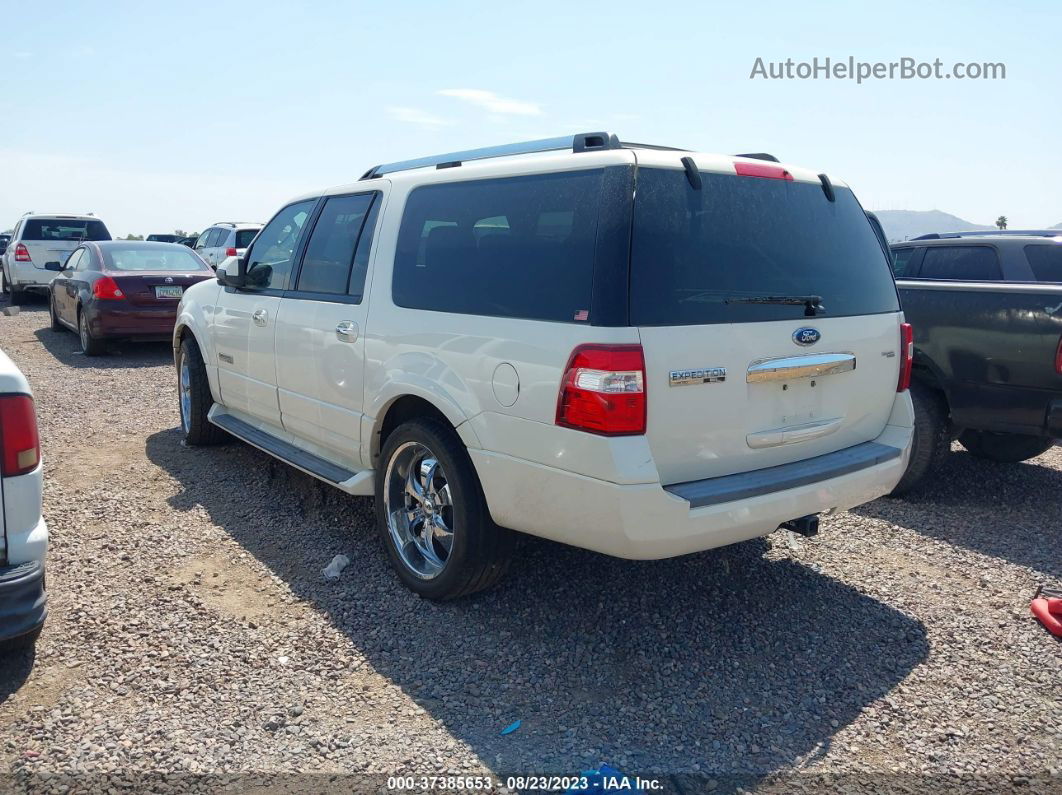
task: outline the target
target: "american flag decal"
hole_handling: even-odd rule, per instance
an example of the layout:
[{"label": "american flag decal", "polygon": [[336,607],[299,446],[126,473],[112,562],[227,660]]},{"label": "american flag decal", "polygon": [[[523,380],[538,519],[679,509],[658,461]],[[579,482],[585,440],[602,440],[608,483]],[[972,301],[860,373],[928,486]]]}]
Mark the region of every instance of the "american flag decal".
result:
[{"label": "american flag decal", "polygon": [[588,321],[588,310],[583,309],[576,312],[574,316],[574,320],[579,321]]}]

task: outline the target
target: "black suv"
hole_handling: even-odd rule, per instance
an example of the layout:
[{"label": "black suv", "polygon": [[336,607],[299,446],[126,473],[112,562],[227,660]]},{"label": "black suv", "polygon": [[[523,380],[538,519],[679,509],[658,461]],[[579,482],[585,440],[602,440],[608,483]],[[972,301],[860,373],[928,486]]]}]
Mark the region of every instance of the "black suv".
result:
[{"label": "black suv", "polygon": [[908,493],[941,462],[955,437],[973,455],[1001,462],[1018,462],[1043,454],[1062,434],[1062,230],[936,234],[892,245],[893,267],[906,320],[914,326],[915,346],[911,392],[916,412],[916,429],[909,467],[893,494]]}]

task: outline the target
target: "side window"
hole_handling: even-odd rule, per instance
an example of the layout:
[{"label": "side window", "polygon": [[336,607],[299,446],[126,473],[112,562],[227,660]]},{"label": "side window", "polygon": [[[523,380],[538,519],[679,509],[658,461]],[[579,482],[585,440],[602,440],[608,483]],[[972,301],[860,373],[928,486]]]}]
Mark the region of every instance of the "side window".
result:
[{"label": "side window", "polygon": [[194,248],[199,249],[206,247],[208,239],[213,231],[212,227],[203,231],[199,236],[195,243]]},{"label": "side window", "polygon": [[415,189],[409,194],[402,220],[394,266],[393,297],[398,306],[456,313],[574,322],[587,320],[591,297],[599,201],[604,171],[593,170],[427,185]]},{"label": "side window", "polygon": [[895,249],[892,252],[892,268],[895,278],[903,278],[910,275],[912,266],[916,264],[918,260],[917,253],[920,249],[912,247]]},{"label": "side window", "polygon": [[217,227],[212,229],[205,245],[209,248],[220,246],[226,230],[220,227]]},{"label": "side window", "polygon": [[996,250],[988,246],[937,246],[927,247],[919,277],[923,279],[976,281],[985,281],[1002,280],[1002,275]]},{"label": "side window", "polygon": [[64,270],[77,270],[79,263],[85,252],[85,248],[79,248],[71,254],[64,265]]},{"label": "side window", "polygon": [[296,289],[301,291],[339,295],[346,295],[357,245],[367,213],[373,201],[374,193],[333,197],[327,199],[315,224],[304,255]]},{"label": "side window", "polygon": [[249,287],[265,289],[286,289],[294,254],[306,222],[317,200],[311,199],[290,205],[282,209],[263,229],[248,254],[247,283]]},{"label": "side window", "polygon": [[1062,282],[1062,243],[1050,243],[1052,244],[1029,245],[1024,248],[1025,254],[1033,272],[1035,279],[1040,282]]},{"label": "side window", "polygon": [[360,301],[363,296],[371,246],[374,238],[375,229],[382,202],[377,193],[377,198],[373,201],[363,226],[356,251],[347,293]]}]

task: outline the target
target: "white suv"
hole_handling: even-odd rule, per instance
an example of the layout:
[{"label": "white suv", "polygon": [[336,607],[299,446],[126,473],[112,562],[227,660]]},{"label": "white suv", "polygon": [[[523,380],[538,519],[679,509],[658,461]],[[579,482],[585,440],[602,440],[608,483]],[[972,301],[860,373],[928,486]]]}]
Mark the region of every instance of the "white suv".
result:
[{"label": "white suv", "polygon": [[0,649],[30,645],[39,634],[47,613],[44,566],[48,535],[48,528],[41,514],[42,500],[42,465],[33,397],[26,379],[4,352],[0,350]]},{"label": "white suv", "polygon": [[376,166],[357,183],[293,199],[266,225],[244,258],[183,294],[174,335],[183,431],[189,444],[218,442],[223,430],[352,495],[374,495],[380,533],[403,583],[427,598],[453,598],[493,584],[505,570],[516,530],[621,557],[644,559],[681,555],[765,535],[782,525],[812,533],[819,513],[855,506],[891,491],[905,470],[914,419],[907,389],[911,347],[885,252],[852,192],[838,180],[757,156],[720,156],[623,143],[603,132]]},{"label": "white suv", "polygon": [[0,260],[2,264],[3,290],[11,296],[12,302],[18,303],[25,291],[47,292],[50,283],[62,268],[70,254],[84,241],[103,241],[111,239],[111,235],[102,221],[92,216],[28,213],[20,218],[13,231],[12,236]]},{"label": "white suv", "polygon": [[235,222],[218,222],[203,231],[195,242],[194,250],[215,269],[228,257],[242,256],[261,228],[262,224]]}]

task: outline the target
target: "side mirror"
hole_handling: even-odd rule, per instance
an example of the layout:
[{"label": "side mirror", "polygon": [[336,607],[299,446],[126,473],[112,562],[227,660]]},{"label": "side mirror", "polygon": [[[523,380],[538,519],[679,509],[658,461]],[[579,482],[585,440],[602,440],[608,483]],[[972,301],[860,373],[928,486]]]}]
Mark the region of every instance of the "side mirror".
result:
[{"label": "side mirror", "polygon": [[45,262],[45,270],[58,272],[63,270],[64,266],[59,262],[57,261]]},{"label": "side mirror", "polygon": [[227,271],[230,266],[216,268],[216,277],[222,286],[236,288],[240,288],[246,286],[246,278],[245,261],[241,258],[238,263],[237,269],[237,273],[231,274]]}]

